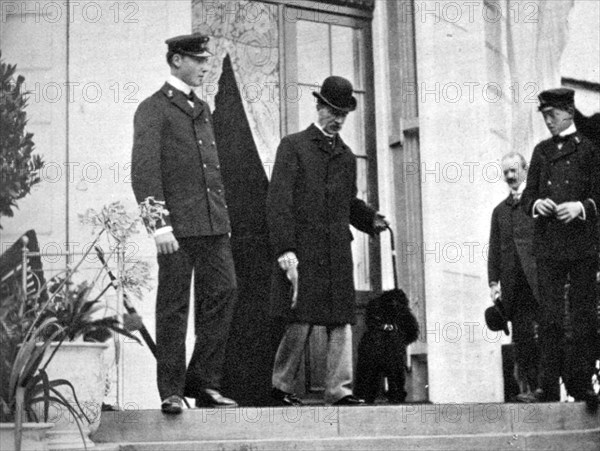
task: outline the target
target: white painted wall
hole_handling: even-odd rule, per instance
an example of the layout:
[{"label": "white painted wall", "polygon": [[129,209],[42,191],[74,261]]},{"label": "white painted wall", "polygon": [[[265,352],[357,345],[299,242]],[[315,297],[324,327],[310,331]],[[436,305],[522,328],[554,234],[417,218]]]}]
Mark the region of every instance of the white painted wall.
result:
[{"label": "white painted wall", "polygon": [[[133,133],[133,115],[139,103],[161,87],[169,73],[165,57],[166,50],[165,39],[177,35],[191,33],[191,0],[156,0],[105,2],[11,2],[1,1],[0,45],[3,59],[18,66],[18,72],[26,77],[28,89],[33,91],[28,110],[30,131],[35,133],[36,148],[48,165],[43,182],[35,188],[34,193],[19,203],[20,209],[13,219],[2,218],[2,247],[8,246],[27,229],[35,228],[43,249],[66,249],[65,240],[69,241],[72,250],[79,251],[91,240],[90,230],[79,225],[78,214],[89,208],[99,209],[110,202],[119,200],[134,211],[136,207],[128,177]],[[155,361],[146,347],[124,342],[122,401],[127,408],[158,408],[159,401],[155,377]],[[155,247],[152,240],[143,232],[135,238],[135,258],[150,262],[156,279]],[[153,336],[155,290],[135,305]],[[44,258],[44,269],[61,265]],[[114,379],[108,402],[116,401]],[[114,354],[111,350],[106,357],[114,363]],[[69,92],[65,84],[68,80],[72,88]],[[67,173],[67,162],[72,171]]]}]

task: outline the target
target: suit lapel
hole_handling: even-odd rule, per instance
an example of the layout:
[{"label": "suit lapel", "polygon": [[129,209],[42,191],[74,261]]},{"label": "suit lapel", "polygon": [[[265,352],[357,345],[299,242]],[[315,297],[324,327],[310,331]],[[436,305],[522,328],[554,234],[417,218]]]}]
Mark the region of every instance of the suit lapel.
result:
[{"label": "suit lapel", "polygon": [[573,153],[577,150],[578,145],[582,140],[576,135],[564,143],[560,149],[558,147],[552,140],[548,140],[548,145],[546,153],[550,161],[554,161],[558,159],[562,158]]},{"label": "suit lapel", "polygon": [[204,105],[197,96],[195,99],[193,111],[193,118],[196,119],[201,115],[204,109]]},{"label": "suit lapel", "polygon": [[161,90],[174,106],[175,105],[185,113],[191,117],[194,117],[194,110],[190,105],[188,101],[186,96],[180,91],[173,87],[166,82],[161,89]]}]

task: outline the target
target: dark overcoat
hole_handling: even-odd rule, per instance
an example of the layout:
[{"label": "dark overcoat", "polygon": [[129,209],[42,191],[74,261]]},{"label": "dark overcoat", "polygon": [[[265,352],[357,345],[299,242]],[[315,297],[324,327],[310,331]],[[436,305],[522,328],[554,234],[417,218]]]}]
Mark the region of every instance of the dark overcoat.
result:
[{"label": "dark overcoat", "polygon": [[523,272],[535,298],[539,300],[537,277],[537,268],[532,246],[533,246],[534,219],[525,213],[518,203],[514,202],[510,194],[508,198],[499,203],[495,208],[492,215],[488,257],[488,282],[501,282],[503,306],[508,317],[511,320],[515,300],[523,294],[515,292],[515,282],[519,273]]},{"label": "dark overcoat", "polygon": [[559,149],[552,139],[544,140],[535,147],[532,157],[527,179],[527,185],[522,197],[524,211],[531,215],[534,203],[537,199],[551,198],[557,205],[569,201],[579,201],[584,205],[586,221],[577,218],[566,224],[553,217],[538,216],[535,221],[534,234],[534,253],[538,259],[564,260],[575,260],[598,256],[598,232],[596,226],[600,204],[600,151],[579,131]]},{"label": "dark overcoat", "polygon": [[218,235],[230,233],[230,224],[209,106],[196,97],[194,108],[189,104],[186,95],[166,83],[161,89],[141,103],[136,112],[134,120],[134,137],[131,172],[133,189],[138,203],[142,202],[148,197],[153,197],[158,201],[164,201],[171,215],[167,217],[166,225],[171,225],[177,238],[185,237]]},{"label": "dark overcoat", "polygon": [[[352,235],[349,224],[366,233],[373,234],[373,222],[376,212],[357,197],[356,177],[357,173],[356,157],[338,135],[333,149],[328,143],[323,133],[313,124],[304,131],[284,137],[278,148],[267,199],[267,214],[270,236],[275,256],[273,267],[271,298],[272,314],[292,322],[304,322],[316,325],[337,325],[355,322],[355,298],[351,247]],[[294,251],[298,258],[299,288],[296,309],[291,309],[291,285],[275,259],[286,251]]]}]

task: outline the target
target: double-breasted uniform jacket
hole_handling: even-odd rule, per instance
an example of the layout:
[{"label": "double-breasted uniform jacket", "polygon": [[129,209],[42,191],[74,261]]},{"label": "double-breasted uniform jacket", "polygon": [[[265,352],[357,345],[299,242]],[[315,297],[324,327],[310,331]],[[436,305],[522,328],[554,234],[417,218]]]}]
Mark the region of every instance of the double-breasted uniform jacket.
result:
[{"label": "double-breasted uniform jacket", "polygon": [[172,225],[175,237],[209,236],[230,233],[230,224],[209,106],[196,97],[194,107],[189,104],[186,95],[166,83],[161,89],[141,103],[136,112],[134,120],[134,139],[132,155],[132,185],[138,204],[150,196],[159,201],[163,201],[170,214],[166,219],[166,225]]},{"label": "double-breasted uniform jacket", "polygon": [[488,258],[488,280],[501,283],[503,305],[509,320],[512,318],[514,303],[520,293],[516,291],[515,282],[518,278],[518,274],[522,271],[536,299],[539,299],[537,279],[537,268],[533,251],[533,243],[534,221],[532,217],[526,214],[517,202],[516,203],[509,194],[508,198],[499,203],[493,211],[491,225]]},{"label": "double-breasted uniform jacket", "polygon": [[271,298],[272,314],[292,322],[303,322],[318,325],[341,325],[355,322],[355,297],[351,248],[352,235],[349,224],[364,232],[372,234],[376,211],[357,198],[356,176],[357,172],[356,157],[338,135],[333,149],[321,131],[313,124],[308,129],[283,138],[278,148],[267,199],[267,216],[272,247],[276,257],[287,251],[295,251],[299,261],[298,269],[299,281],[297,305],[292,311],[290,306],[292,293],[291,285],[275,261],[273,267]]},{"label": "double-breasted uniform jacket", "polygon": [[599,239],[596,225],[600,203],[600,151],[581,133],[577,132],[559,149],[552,139],[544,140],[535,147],[532,157],[525,190],[522,197],[523,208],[530,216],[536,199],[551,198],[557,205],[569,201],[581,201],[585,209],[586,221],[577,218],[566,224],[553,217],[538,216],[535,221],[534,238],[534,253],[538,259],[575,260],[597,256]]}]

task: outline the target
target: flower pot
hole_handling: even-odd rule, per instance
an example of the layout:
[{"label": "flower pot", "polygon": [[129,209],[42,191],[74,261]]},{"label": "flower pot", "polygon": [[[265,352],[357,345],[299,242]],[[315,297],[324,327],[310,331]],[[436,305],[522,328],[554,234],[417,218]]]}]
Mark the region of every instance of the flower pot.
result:
[{"label": "flower pot", "polygon": [[[90,421],[89,424],[84,418],[80,421],[84,434],[86,444],[88,448],[95,446],[88,436],[98,429],[100,423],[102,402],[104,398],[106,375],[106,369],[103,363],[103,354],[108,345],[104,343],[74,342],[64,342],[60,347],[52,359],[46,370],[50,380],[59,379],[67,379],[73,386],[80,405]],[[64,406],[52,403],[50,407],[47,421],[54,424],[54,428],[48,434],[50,450],[61,449],[79,449],[83,448],[82,438],[74,416]],[[63,386],[58,389],[68,401],[71,406],[78,410],[72,391],[67,386]],[[46,360],[55,349],[57,345],[51,345],[46,352]],[[42,407],[41,402],[39,406],[41,412]]]},{"label": "flower pot", "polygon": [[[21,447],[21,451],[44,451],[49,450],[48,444],[47,433],[54,425],[51,423],[23,423]],[[0,450],[5,451],[15,451],[15,427],[14,423],[0,423]]]}]

